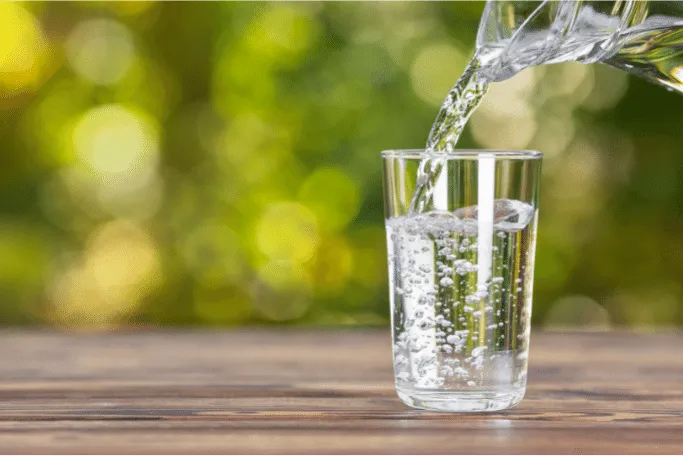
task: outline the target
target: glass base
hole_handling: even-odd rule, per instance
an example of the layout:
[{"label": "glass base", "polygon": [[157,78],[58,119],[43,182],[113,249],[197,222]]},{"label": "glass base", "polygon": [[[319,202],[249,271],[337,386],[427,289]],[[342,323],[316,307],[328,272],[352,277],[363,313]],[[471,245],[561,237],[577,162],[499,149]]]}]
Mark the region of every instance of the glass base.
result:
[{"label": "glass base", "polygon": [[497,391],[454,391],[422,390],[397,388],[397,393],[400,399],[407,405],[418,409],[453,412],[492,412],[507,409],[515,406],[523,399],[525,392],[525,388],[516,389],[505,392]]}]

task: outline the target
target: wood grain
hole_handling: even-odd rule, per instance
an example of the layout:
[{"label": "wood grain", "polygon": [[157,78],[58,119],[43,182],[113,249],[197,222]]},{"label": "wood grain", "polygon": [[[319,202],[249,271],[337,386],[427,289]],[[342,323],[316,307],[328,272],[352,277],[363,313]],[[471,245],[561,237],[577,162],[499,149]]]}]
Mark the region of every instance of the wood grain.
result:
[{"label": "wood grain", "polygon": [[628,333],[601,334],[533,333],[528,392],[520,407],[503,413],[458,415],[417,411],[408,408],[395,398],[388,331],[258,330],[218,332],[154,332],[74,335],[34,331],[0,331],[0,453],[509,453],[683,453],[683,333],[640,334]]}]

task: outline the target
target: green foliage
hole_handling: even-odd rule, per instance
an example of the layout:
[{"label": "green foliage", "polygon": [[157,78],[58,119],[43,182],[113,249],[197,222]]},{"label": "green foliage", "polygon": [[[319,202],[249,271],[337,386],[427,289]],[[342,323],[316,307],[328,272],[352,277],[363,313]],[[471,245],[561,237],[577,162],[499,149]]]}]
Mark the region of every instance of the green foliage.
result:
[{"label": "green foliage", "polygon": [[[387,324],[389,316],[379,151],[422,147],[441,100],[471,57],[482,2],[161,3],[145,2],[0,4],[0,298],[0,323],[102,327],[165,324],[232,325],[267,323],[350,325]],[[677,96],[608,67],[569,64],[529,70],[493,89],[463,137],[462,147],[536,148],[545,153],[541,200],[534,317],[536,325],[683,324],[683,255],[683,188],[679,178],[683,165],[682,116]]]}]

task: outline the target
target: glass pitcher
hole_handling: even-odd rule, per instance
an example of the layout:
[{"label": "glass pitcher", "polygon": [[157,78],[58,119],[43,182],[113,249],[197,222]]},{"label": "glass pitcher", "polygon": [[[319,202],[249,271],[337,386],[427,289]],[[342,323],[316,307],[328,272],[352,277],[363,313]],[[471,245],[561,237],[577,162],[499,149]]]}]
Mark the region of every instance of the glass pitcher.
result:
[{"label": "glass pitcher", "polygon": [[482,62],[483,76],[490,81],[500,81],[508,78],[525,68],[534,65],[573,61],[587,63],[602,62],[683,93],[683,1],[659,1],[637,0],[594,1],[558,0],[528,1],[488,0],[480,24],[477,39],[478,54]]}]

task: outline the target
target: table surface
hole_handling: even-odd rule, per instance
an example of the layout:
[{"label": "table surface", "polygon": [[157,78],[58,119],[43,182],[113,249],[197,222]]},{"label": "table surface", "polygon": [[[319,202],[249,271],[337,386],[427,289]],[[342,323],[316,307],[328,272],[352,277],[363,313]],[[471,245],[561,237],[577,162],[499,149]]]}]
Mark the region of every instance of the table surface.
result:
[{"label": "table surface", "polygon": [[35,331],[0,331],[0,453],[484,453],[683,453],[683,334],[670,332],[655,334],[533,333],[527,396],[516,409],[492,414],[450,414],[412,410],[402,404],[394,394],[389,336],[387,331],[259,330],[211,332],[139,332],[73,335]]}]

